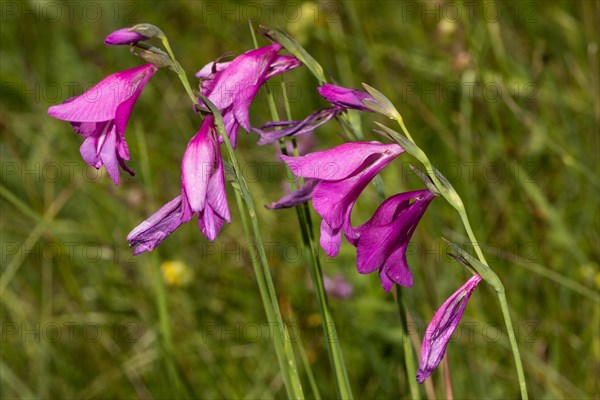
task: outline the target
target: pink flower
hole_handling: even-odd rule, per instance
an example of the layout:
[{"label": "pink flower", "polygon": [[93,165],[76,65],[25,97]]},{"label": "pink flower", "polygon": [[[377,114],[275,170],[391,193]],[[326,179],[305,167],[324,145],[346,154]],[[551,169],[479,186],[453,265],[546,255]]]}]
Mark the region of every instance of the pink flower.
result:
[{"label": "pink flower", "polygon": [[59,105],[53,106],[48,109],[48,114],[56,118],[70,122],[76,132],[85,138],[80,150],[83,159],[90,165],[98,169],[104,165],[115,184],[119,185],[119,166],[132,175],[134,174],[126,165],[124,160],[129,160],[130,156],[128,147],[125,137],[125,130],[134,105],[146,84],[158,69],[151,64],[146,64],[141,66],[113,74],[105,78],[89,90],[81,95],[68,100]]},{"label": "pink flower", "polygon": [[[327,254],[332,257],[338,254],[341,243],[341,233],[344,232],[348,238],[356,238],[357,234],[351,226],[350,215],[353,207],[359,196],[372,179],[387,165],[404,151],[398,144],[383,144],[379,142],[350,142],[327,150],[315,152],[299,157],[279,156],[284,160],[295,175],[317,181],[307,181],[304,187],[282,199],[288,207],[307,201],[312,190],[313,207],[322,218],[320,244]],[[280,202],[273,203],[270,208],[282,208]]]},{"label": "pink flower", "polygon": [[196,75],[201,81],[201,91],[203,95],[209,98],[222,113],[225,127],[234,148],[236,144],[237,132],[240,125],[249,133],[251,129],[249,117],[249,108],[263,83],[274,76],[301,65],[299,61],[294,57],[278,55],[278,52],[283,48],[277,42],[267,46],[252,50],[240,55],[231,61],[222,63],[218,62],[211,63],[202,68]]},{"label": "pink flower", "polygon": [[153,250],[157,246],[183,223],[188,221],[197,213],[199,227],[201,231],[208,240],[214,241],[225,221],[230,222],[230,214],[226,197],[224,173],[222,160],[214,126],[214,119],[213,115],[208,115],[204,120],[197,134],[191,139],[182,159],[181,194],[169,202],[128,234],[127,239],[130,243],[130,247],[135,247],[134,255]]}]

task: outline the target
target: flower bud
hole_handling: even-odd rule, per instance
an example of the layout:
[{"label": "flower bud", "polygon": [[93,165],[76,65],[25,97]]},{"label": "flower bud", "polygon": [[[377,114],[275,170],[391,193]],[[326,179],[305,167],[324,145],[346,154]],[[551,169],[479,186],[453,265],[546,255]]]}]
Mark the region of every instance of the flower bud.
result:
[{"label": "flower bud", "polygon": [[138,32],[133,31],[131,27],[127,27],[115,31],[110,34],[105,38],[104,43],[109,46],[120,45],[127,45],[142,41],[149,39],[149,37]]}]

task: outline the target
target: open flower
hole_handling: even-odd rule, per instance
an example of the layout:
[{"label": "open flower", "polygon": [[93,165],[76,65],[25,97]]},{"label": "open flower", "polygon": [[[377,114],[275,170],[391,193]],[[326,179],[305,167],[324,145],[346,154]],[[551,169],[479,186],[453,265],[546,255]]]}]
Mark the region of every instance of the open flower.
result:
[{"label": "open flower", "polygon": [[428,378],[444,357],[447,345],[463,314],[470,296],[482,279],[480,275],[476,274],[470,278],[467,282],[445,301],[435,314],[427,329],[423,340],[421,352],[421,361],[416,377],[418,382],[422,383]]},{"label": "open flower", "polygon": [[172,200],[133,230],[127,237],[131,247],[136,247],[133,255],[152,250],[183,223],[188,221],[197,213],[199,227],[201,231],[208,240],[214,240],[222,227],[225,221],[230,222],[230,214],[226,197],[224,174],[223,164],[214,126],[214,119],[213,115],[207,115],[196,135],[190,140],[182,161],[181,195]]},{"label": "open flower", "polygon": [[357,90],[351,89],[329,84],[325,84],[318,88],[318,92],[334,106],[322,109],[315,112],[300,121],[282,121],[270,122],[257,129],[253,127],[253,131],[261,137],[257,144],[262,145],[274,142],[282,138],[292,136],[298,136],[313,132],[317,128],[321,126],[341,113],[349,109],[371,112],[373,112],[362,104],[362,100],[368,99],[375,101],[370,94]]},{"label": "open flower", "polygon": [[354,228],[354,232],[358,234],[356,238],[348,237],[349,241],[357,247],[357,269],[359,273],[367,274],[378,270],[382,286],[388,292],[394,284],[410,287],[413,283],[413,278],[406,259],[406,251],[411,237],[418,223],[428,206],[435,196],[428,190],[420,190],[395,195],[389,198],[380,205],[370,220],[364,224]]},{"label": "open flower", "polygon": [[214,62],[202,68],[197,74],[201,82],[201,91],[203,95],[209,98],[222,113],[225,127],[234,148],[236,144],[237,132],[240,125],[249,133],[251,129],[249,117],[249,108],[260,88],[269,78],[301,65],[299,61],[294,57],[278,55],[282,47],[279,43],[273,44],[244,53],[229,62],[224,63]]},{"label": "open flower", "polygon": [[[313,206],[322,218],[320,244],[327,254],[332,257],[338,254],[341,243],[341,231],[345,233],[348,238],[357,238],[357,234],[351,226],[350,215],[355,202],[364,189],[369,183],[383,168],[404,151],[398,144],[383,144],[379,142],[351,142],[326,150],[312,153],[299,157],[280,156],[288,165],[295,175],[316,180],[312,194]],[[285,199],[287,207],[298,204],[309,198],[305,187],[289,195]],[[278,203],[274,203],[272,207],[277,208]]]},{"label": "open flower", "polygon": [[98,169],[104,165],[115,184],[119,185],[119,166],[132,175],[134,174],[126,165],[124,160],[129,160],[130,156],[128,147],[125,137],[125,130],[134,105],[144,87],[158,69],[150,63],[108,76],[82,95],[70,99],[59,105],[53,106],[48,109],[48,114],[53,117],[70,122],[76,132],[85,138],[80,150],[83,159],[90,165]]}]

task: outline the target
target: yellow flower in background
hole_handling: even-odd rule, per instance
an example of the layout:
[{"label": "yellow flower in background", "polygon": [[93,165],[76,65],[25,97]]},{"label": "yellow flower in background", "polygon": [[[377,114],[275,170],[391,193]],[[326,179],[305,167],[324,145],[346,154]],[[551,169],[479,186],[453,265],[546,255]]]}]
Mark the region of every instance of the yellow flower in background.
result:
[{"label": "yellow flower in background", "polygon": [[320,12],[319,5],[314,2],[306,1],[300,6],[298,14],[295,18],[290,18],[287,25],[287,30],[299,43],[304,44],[307,42],[311,31],[322,19]]},{"label": "yellow flower in background", "polygon": [[177,287],[182,287],[188,285],[192,280],[193,276],[193,272],[185,262],[179,261],[166,261],[161,264],[161,269],[165,283],[170,286]]}]

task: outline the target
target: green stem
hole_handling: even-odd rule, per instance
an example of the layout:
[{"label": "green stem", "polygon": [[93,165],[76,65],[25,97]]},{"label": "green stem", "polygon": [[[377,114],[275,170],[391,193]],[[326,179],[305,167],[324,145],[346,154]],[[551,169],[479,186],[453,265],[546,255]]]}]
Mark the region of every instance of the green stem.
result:
[{"label": "green stem", "polygon": [[[508,334],[517,372],[521,396],[523,400],[528,400],[527,388],[520,353],[516,339],[503,284],[497,275],[492,271],[487,262],[471,226],[463,201],[458,194],[445,178],[446,182],[445,185],[441,182],[428,157],[419,149],[423,156],[421,161],[426,169],[430,177],[438,190],[451,205],[455,208],[459,215],[472,245],[480,261],[487,267],[488,273],[481,276],[495,289],[502,311],[504,321]],[[416,144],[409,133],[401,117],[396,119],[402,130],[408,139],[414,144]]]},{"label": "green stem", "polygon": [[414,360],[414,354],[412,344],[411,346],[410,333],[408,327],[406,311],[406,306],[403,300],[400,287],[396,285],[396,299],[399,312],[399,316],[401,320],[401,325],[403,336],[403,343],[404,357],[407,379],[411,393],[411,398],[416,400],[420,399],[419,389],[416,380],[416,372]]},{"label": "green stem", "polygon": [[157,258],[153,254],[152,259],[155,291],[157,308],[158,308],[160,333],[159,341],[164,352],[168,378],[170,382],[170,390],[175,394],[179,394],[181,388],[178,377],[173,354],[172,339],[165,289],[160,268]]},{"label": "green stem", "polygon": [[[496,275],[497,282],[494,286],[499,301],[508,335],[511,348],[516,366],[520,389],[522,399],[527,400],[528,396],[526,382],[520,353],[514,331],[512,320],[509,309],[504,287],[499,279]],[[458,211],[468,236],[481,262],[489,267],[484,255],[472,229],[470,222],[466,213],[466,210],[463,209]]]},{"label": "green stem", "polygon": [[[223,125],[222,117],[217,109],[211,104],[207,104],[212,109],[215,120],[215,126],[225,143],[229,157],[235,173],[237,184],[236,191],[236,198],[243,224],[245,234],[249,242],[257,245],[250,247],[253,265],[261,297],[270,326],[277,325],[273,337],[274,345],[287,393],[289,398],[298,399],[304,398],[301,382],[298,373],[293,351],[286,326],[282,318],[267,258],[259,228],[254,203],[246,182],[240,171],[238,161]],[[176,73],[194,105],[200,106],[198,99],[193,93],[185,72],[176,59],[165,35],[160,38],[174,64]],[[255,260],[260,259],[260,264]],[[256,253],[258,249],[258,258]]]},{"label": "green stem", "polygon": [[[335,377],[336,388],[339,398],[352,400],[353,396],[335,324],[328,305],[328,301],[323,281],[323,274],[313,233],[310,212],[306,203],[295,207],[306,255],[309,261],[309,270],[318,302],[324,334],[324,340]],[[268,89],[268,101],[274,122],[279,119],[272,93]],[[292,120],[291,111],[285,89],[285,82],[282,81],[282,91],[288,120]],[[296,186],[292,172],[286,168],[291,190],[295,190]],[[283,138],[280,142],[280,149],[283,155],[288,155]],[[294,156],[298,156],[297,142],[292,138]]]},{"label": "green stem", "polygon": [[239,214],[247,213],[252,231],[248,228],[247,219],[242,218],[244,228],[247,238],[256,244],[256,248],[251,246],[251,255],[256,261],[256,249],[262,270],[255,270],[259,284],[262,278],[266,284],[266,295],[263,287],[261,294],[270,324],[276,324],[279,335],[274,335],[276,351],[288,393],[290,398],[304,398],[303,392],[287,328],[282,318],[267,258],[259,228],[254,203],[246,182],[241,173],[238,162],[228,137],[223,127],[221,115],[215,115],[215,124],[223,137],[236,177],[241,198],[237,205],[242,207]]},{"label": "green stem", "polygon": [[181,65],[176,59],[169,42],[167,37],[164,35],[159,36],[159,37],[171,59],[173,63],[174,68],[180,80],[193,104],[198,104],[197,99],[192,90],[184,70]]}]

